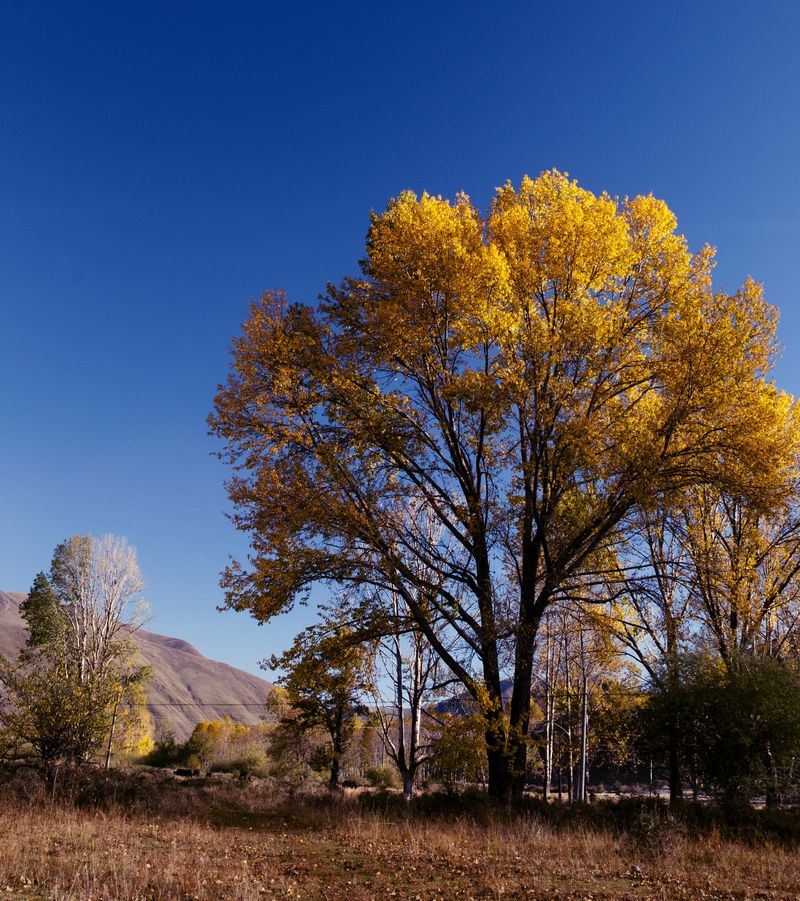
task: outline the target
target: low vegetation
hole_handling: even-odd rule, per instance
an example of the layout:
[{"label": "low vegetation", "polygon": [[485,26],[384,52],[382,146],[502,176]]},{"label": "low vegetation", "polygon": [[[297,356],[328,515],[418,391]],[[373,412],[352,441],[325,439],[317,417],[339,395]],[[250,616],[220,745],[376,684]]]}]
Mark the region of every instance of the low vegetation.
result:
[{"label": "low vegetation", "polygon": [[736,815],[721,808],[689,805],[668,814],[660,804],[645,801],[573,806],[526,802],[512,813],[483,794],[422,794],[409,806],[399,793],[366,791],[285,793],[267,779],[243,786],[223,774],[203,780],[181,780],[162,773],[143,771],[90,776],[84,772],[57,800],[45,798],[41,783],[22,774],[4,784],[0,825],[0,882],[7,898],[146,899],[377,898],[790,898],[800,893],[800,856],[796,855],[800,818],[795,811],[757,811]]}]

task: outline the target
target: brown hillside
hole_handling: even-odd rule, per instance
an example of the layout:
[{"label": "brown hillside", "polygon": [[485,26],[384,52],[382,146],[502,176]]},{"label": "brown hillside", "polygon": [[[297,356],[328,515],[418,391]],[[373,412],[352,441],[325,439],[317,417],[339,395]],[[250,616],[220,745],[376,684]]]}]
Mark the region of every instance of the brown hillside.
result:
[{"label": "brown hillside", "polygon": [[[263,705],[272,687],[270,683],[249,673],[207,658],[191,645],[180,639],[141,630],[134,635],[143,660],[153,666],[155,672],[148,691],[148,700],[157,727],[170,727],[179,741],[187,738],[197,722],[229,716],[237,722],[255,724],[262,721]],[[26,595],[0,591],[0,654],[13,659],[24,645],[26,634],[19,607]]]}]

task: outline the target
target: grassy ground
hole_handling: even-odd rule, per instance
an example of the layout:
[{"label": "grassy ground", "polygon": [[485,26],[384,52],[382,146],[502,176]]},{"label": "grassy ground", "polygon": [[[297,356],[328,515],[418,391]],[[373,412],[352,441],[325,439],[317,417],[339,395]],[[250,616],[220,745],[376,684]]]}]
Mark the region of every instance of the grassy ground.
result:
[{"label": "grassy ground", "polygon": [[424,801],[416,811],[393,798],[365,799],[353,795],[334,801],[324,797],[279,797],[269,785],[198,785],[142,780],[79,790],[70,802],[51,803],[32,791],[27,797],[17,792],[4,798],[0,815],[0,898],[61,899],[345,899],[594,898],[800,898],[800,858],[794,848],[761,840],[745,842],[724,838],[713,824],[699,836],[642,808],[624,829],[573,820],[544,821],[539,811],[509,813],[481,804]]}]

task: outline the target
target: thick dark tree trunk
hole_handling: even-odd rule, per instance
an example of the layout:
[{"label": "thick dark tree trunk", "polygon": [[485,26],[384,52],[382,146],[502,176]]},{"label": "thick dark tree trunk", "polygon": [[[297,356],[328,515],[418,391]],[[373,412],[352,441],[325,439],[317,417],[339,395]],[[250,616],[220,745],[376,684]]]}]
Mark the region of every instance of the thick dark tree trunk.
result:
[{"label": "thick dark tree trunk", "polygon": [[666,685],[669,698],[667,732],[670,803],[679,803],[683,798],[683,763],[681,751],[682,727],[681,722],[682,718],[675,706],[675,700],[681,684],[677,636],[671,619],[668,623],[667,650],[667,664]]},{"label": "thick dark tree trunk", "polygon": [[509,757],[508,738],[508,730],[503,711],[500,671],[495,640],[493,638],[483,644],[483,665],[484,685],[487,695],[487,708],[483,711],[486,722],[486,730],[485,734],[487,753],[488,775],[488,792],[492,798],[507,800],[511,789],[511,761]]},{"label": "thick dark tree trunk", "polygon": [[340,761],[338,753],[334,752],[333,758],[331,764],[331,768],[328,787],[331,791],[338,789],[339,785],[340,769]]},{"label": "thick dark tree trunk", "polygon": [[507,799],[510,791],[510,763],[507,742],[507,726],[504,718],[497,638],[494,617],[490,561],[482,536],[475,536],[482,549],[476,556],[477,571],[476,580],[480,587],[478,601],[482,626],[485,630],[481,643],[481,658],[487,707],[482,711],[486,722],[486,747],[488,771],[488,792],[492,798]]},{"label": "thick dark tree trunk", "polygon": [[488,769],[488,792],[491,797],[500,800],[508,800],[510,796],[511,784],[509,760],[503,748],[497,746],[497,737],[490,729],[486,734]]},{"label": "thick dark tree trunk", "polygon": [[528,744],[527,740],[530,724],[533,649],[532,641],[527,640],[527,636],[519,635],[515,663],[515,676],[509,712],[509,751],[508,756],[510,788],[510,799],[519,801],[523,795],[527,771],[527,758]]},{"label": "thick dark tree trunk", "polygon": [[51,760],[45,760],[43,766],[43,773],[48,794],[52,797],[55,795],[59,770],[58,764]]},{"label": "thick dark tree trunk", "polygon": [[539,625],[540,617],[529,610],[525,615],[524,620],[519,627],[516,640],[514,679],[509,710],[509,749],[508,758],[509,764],[510,796],[511,800],[522,800],[527,774],[527,765],[528,739],[530,726],[532,678],[534,645]]}]

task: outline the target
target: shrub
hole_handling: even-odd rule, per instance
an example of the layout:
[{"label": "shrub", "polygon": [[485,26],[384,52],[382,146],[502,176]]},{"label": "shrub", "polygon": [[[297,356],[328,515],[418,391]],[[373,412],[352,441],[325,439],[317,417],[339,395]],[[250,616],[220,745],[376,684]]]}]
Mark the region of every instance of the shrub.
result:
[{"label": "shrub", "polygon": [[170,730],[162,732],[157,738],[151,751],[142,757],[141,762],[146,765],[161,768],[171,768],[182,762],[184,754],[184,747],[177,744],[174,734]]},{"label": "shrub", "polygon": [[400,777],[396,767],[389,765],[382,765],[369,768],[364,772],[364,776],[370,785],[375,787],[390,788],[400,787],[401,782]]}]

